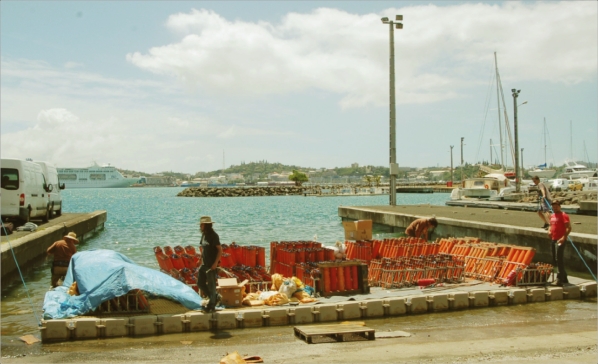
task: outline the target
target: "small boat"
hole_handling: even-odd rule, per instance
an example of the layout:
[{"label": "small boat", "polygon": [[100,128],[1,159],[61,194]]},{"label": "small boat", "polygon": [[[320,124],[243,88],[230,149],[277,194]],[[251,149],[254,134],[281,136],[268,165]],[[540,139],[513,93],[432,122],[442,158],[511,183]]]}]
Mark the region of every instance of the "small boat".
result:
[{"label": "small boat", "polygon": [[573,179],[594,177],[598,177],[598,172],[587,167],[587,166],[568,160],[565,163],[565,171],[561,174],[561,178],[569,179]]},{"label": "small boat", "polygon": [[[504,173],[490,173],[483,177],[466,179],[463,183],[462,187],[456,188],[451,192],[451,200],[477,199],[480,200],[501,200],[508,195],[513,194],[516,190],[515,182],[506,177]],[[520,187],[521,192],[528,192],[528,187],[522,184]]]}]

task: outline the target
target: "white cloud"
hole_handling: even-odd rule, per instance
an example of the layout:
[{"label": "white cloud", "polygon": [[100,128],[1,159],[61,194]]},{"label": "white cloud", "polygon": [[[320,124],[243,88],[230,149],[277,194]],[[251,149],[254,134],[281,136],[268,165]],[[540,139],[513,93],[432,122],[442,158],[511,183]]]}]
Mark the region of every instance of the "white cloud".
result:
[{"label": "white cloud", "polygon": [[404,29],[395,32],[398,103],[430,103],[457,97],[466,88],[479,82],[480,72],[486,72],[495,51],[499,52],[503,79],[538,80],[569,84],[587,81],[596,75],[598,31],[596,20],[597,8],[596,2],[540,2],[536,3],[506,2],[498,5],[468,3],[452,6],[429,5],[390,9],[380,14],[355,15],[341,10],[321,8],[305,14],[289,13],[279,23],[230,21],[212,11],[205,9],[171,15],[166,22],[167,28],[182,37],[179,42],[152,48],[145,54],[138,52],[127,54],[127,60],[138,67],[155,73],[175,76],[191,87],[199,87],[210,92],[249,95],[288,93],[317,89],[342,95],[340,105],[344,108],[372,105],[382,106],[387,102],[388,62],[388,32],[380,20],[381,16],[393,17],[398,13],[405,15]]}]

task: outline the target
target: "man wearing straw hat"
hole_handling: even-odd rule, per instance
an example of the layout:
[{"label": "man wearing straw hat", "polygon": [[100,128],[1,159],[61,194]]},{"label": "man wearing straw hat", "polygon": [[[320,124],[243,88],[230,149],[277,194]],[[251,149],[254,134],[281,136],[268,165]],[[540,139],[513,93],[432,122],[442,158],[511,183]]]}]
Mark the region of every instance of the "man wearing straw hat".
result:
[{"label": "man wearing straw hat", "polygon": [[60,279],[66,275],[71,258],[77,251],[75,244],[79,243],[76,233],[70,232],[64,236],[62,240],[57,241],[50,246],[47,250],[47,254],[54,256],[51,272],[52,273],[51,280],[52,288],[56,287]]},{"label": "man wearing straw hat", "polygon": [[197,284],[199,289],[208,297],[209,301],[205,309],[205,313],[210,313],[215,311],[216,305],[221,299],[220,295],[216,292],[216,272],[222,253],[222,249],[218,234],[212,229],[213,222],[210,216],[202,216],[199,222],[202,235],[200,243],[202,263],[198,270],[198,277]]}]

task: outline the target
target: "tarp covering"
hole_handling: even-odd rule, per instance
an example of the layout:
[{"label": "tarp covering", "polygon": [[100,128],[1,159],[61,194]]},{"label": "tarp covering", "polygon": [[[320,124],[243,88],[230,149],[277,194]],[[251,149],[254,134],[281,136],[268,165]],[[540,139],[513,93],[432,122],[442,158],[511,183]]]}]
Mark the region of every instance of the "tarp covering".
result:
[{"label": "tarp covering", "polygon": [[[185,284],[159,271],[137,265],[127,257],[115,251],[102,249],[79,252],[72,257],[63,286],[58,287],[46,293],[43,306],[44,318],[51,319],[67,318],[82,315],[97,308],[102,302],[121,296],[134,289],[139,289],[154,295],[165,297],[178,302],[190,310],[199,309],[201,305],[201,297],[191,288]],[[75,280],[81,295],[72,296],[67,293],[68,289]]]}]

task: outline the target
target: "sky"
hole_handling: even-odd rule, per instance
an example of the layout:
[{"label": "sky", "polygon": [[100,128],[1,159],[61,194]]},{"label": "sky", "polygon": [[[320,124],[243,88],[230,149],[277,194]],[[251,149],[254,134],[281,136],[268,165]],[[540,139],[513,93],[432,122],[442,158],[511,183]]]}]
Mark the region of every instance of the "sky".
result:
[{"label": "sky", "polygon": [[[1,1],[0,6],[0,108],[1,157],[50,161],[58,167],[87,167],[94,162],[147,173],[211,171],[248,162],[266,161],[313,168],[329,168],[362,165],[389,166],[389,28],[380,18],[403,14],[403,29],[394,30],[396,93],[397,161],[400,167],[449,167],[451,162],[451,145],[455,167],[462,159],[467,163],[500,159],[502,114],[507,113],[509,130],[514,131],[514,104],[511,89],[518,89],[518,141],[526,168],[543,163],[561,165],[568,159],[598,162],[598,1],[481,2],[471,1],[110,1]],[[495,52],[504,98],[499,107],[495,79]],[[507,136],[503,134],[504,161],[512,165]]]}]

